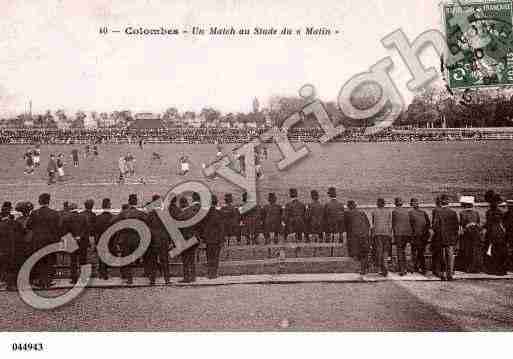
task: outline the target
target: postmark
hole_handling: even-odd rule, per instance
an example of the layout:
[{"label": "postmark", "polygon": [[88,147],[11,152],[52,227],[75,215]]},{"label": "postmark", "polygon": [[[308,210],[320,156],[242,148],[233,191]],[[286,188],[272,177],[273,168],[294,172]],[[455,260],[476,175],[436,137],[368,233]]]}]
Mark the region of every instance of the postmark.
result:
[{"label": "postmark", "polygon": [[[472,88],[506,86],[513,85],[513,6],[511,1],[456,1],[442,4],[443,22],[447,44],[452,56],[460,55],[458,61],[446,67],[447,83],[451,89],[467,89]],[[461,15],[467,16],[469,27],[464,30],[455,19]]]}]

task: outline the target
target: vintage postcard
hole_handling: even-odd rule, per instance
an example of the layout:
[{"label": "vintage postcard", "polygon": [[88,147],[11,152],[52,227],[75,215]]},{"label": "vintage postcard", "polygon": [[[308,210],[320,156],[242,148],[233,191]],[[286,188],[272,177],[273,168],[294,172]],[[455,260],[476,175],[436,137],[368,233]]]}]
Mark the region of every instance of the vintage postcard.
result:
[{"label": "vintage postcard", "polygon": [[[512,1],[354,0],[293,1],[217,0],[208,2],[179,0],[7,1],[0,2],[0,332],[0,351],[9,357],[36,352],[57,357],[77,348],[82,337],[94,345],[81,346],[80,353],[88,356],[111,352],[121,356],[160,354],[166,344],[198,349],[197,355],[212,355],[219,345],[221,355],[274,355],[331,355],[327,347],[289,334],[330,332],[334,351],[341,340],[360,354],[368,341],[336,336],[340,333],[372,333],[374,355],[383,355],[380,348],[397,345],[412,355],[425,341],[391,342],[381,333],[511,332],[513,328],[513,14]],[[457,345],[475,356],[493,345],[476,338]],[[224,344],[219,333],[268,333],[269,346],[257,336],[232,337]],[[180,337],[189,332],[218,333],[215,337]],[[429,355],[450,354],[437,345]],[[68,337],[69,332],[88,336]]]}]

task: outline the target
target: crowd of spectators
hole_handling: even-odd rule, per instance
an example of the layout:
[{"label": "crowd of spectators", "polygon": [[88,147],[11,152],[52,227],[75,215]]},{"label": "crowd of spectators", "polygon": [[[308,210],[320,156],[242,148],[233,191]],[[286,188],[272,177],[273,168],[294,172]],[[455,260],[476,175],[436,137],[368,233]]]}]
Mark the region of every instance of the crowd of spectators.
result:
[{"label": "crowd of spectators", "polygon": [[[148,143],[177,143],[198,144],[231,143],[245,143],[265,132],[266,128],[252,129],[214,128],[175,128],[141,129],[111,128],[89,129],[5,129],[0,129],[0,144],[30,144],[34,143],[47,144],[69,144],[74,143],[78,144],[99,143],[111,144],[134,143],[142,139]],[[454,133],[440,131],[436,133],[431,133],[420,130],[413,130],[405,132],[395,131],[390,129],[366,137],[364,129],[350,129],[334,140],[338,142],[406,142],[433,141],[483,140],[503,138],[494,134],[488,134],[477,131],[465,131]],[[288,132],[289,139],[293,142],[304,142],[309,143],[318,142],[325,132],[320,128],[299,128],[291,128]]]}]

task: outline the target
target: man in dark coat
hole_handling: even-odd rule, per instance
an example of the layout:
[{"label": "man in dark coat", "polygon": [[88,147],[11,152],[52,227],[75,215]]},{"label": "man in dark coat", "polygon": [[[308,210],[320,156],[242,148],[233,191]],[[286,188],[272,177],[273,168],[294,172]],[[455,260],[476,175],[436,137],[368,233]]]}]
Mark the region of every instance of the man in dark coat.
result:
[{"label": "man in dark coat", "polygon": [[79,275],[79,262],[81,266],[85,256],[85,261],[87,258],[87,247],[84,249],[81,238],[86,226],[86,221],[84,217],[79,214],[78,207],[75,203],[67,203],[67,208],[61,212],[60,221],[61,224],[60,233],[61,238],[69,235],[71,239],[77,242],[79,248],[70,254],[70,272],[71,278],[70,282],[73,284],[77,282]]},{"label": "man in dark coat", "polygon": [[345,226],[347,233],[349,255],[359,259],[361,264],[361,274],[363,275],[367,274],[369,265],[370,241],[370,223],[366,214],[362,211],[358,209],[355,201],[350,200],[347,204],[348,210],[345,214]]},{"label": "man in dark coat", "polygon": [[392,212],[392,227],[397,254],[399,267],[399,275],[402,276],[406,275],[407,271],[406,254],[405,250],[408,243],[411,243],[412,236],[413,234],[410,221],[409,210],[403,207],[403,202],[401,198],[397,197],[395,200],[395,208]]},{"label": "man in dark coat", "polygon": [[[40,208],[32,212],[31,215],[27,221],[27,229],[32,231],[33,235],[34,247],[36,251],[45,247],[50,244],[56,243],[60,241],[59,230],[60,219],[57,211],[49,208],[51,196],[47,193],[43,193],[39,197]],[[43,288],[49,288],[52,283],[51,272],[52,274],[52,267],[55,263],[55,256],[51,254],[42,258],[36,265],[37,284]]]},{"label": "man in dark coat", "polygon": [[433,229],[437,234],[436,239],[439,243],[438,244],[441,249],[441,280],[453,280],[454,264],[454,247],[457,243],[459,228],[459,222],[457,213],[453,210],[449,208],[449,200],[447,195],[442,195],[440,199],[441,203],[441,208],[437,210],[433,219]]},{"label": "man in dark coat", "polygon": [[304,204],[298,199],[298,190],[292,187],[289,191],[289,195],[292,200],[285,205],[284,216],[284,220],[286,228],[286,235],[293,233],[295,234],[295,240],[301,242],[303,241],[303,237],[305,230],[305,222],[306,208]]},{"label": "man in dark coat", "polygon": [[[242,224],[243,232],[247,237],[248,241],[248,245],[254,245],[258,244],[257,238],[258,236],[257,229],[261,216],[260,212],[261,212],[260,206],[256,205],[251,210],[241,215]],[[247,202],[248,196],[247,192],[242,192],[242,200],[244,206]]]},{"label": "man in dark coat", "polygon": [[344,205],[337,200],[337,195],[335,187],[330,187],[327,193],[330,199],[325,205],[324,212],[324,224],[327,242],[333,242],[335,233],[339,233],[339,242],[343,243],[343,233],[347,232],[345,231],[344,210]]},{"label": "man in dark coat", "polygon": [[[7,290],[16,290],[17,273],[23,264],[25,246],[24,245],[24,227],[10,215],[5,215],[0,221],[0,251],[2,255],[1,261],[4,266],[5,274],[5,278],[7,286]],[[12,206],[9,202],[8,206],[1,208],[5,212],[9,212],[12,210]]]},{"label": "man in dark coat", "polygon": [[[441,249],[440,245],[439,234],[432,227],[431,232],[431,239],[430,243],[431,259],[431,267],[433,275],[438,276],[436,277],[441,277]],[[431,219],[433,220],[436,216],[438,212],[441,208],[441,203],[440,196],[435,197],[435,207],[432,211]]]},{"label": "man in dark coat", "polygon": [[282,207],[277,203],[277,198],[275,193],[269,193],[268,198],[268,204],[263,207],[262,214],[262,220],[263,222],[265,243],[266,245],[270,244],[271,232],[273,235],[273,240],[276,245],[279,240],[279,234],[282,233]]},{"label": "man in dark coat", "polygon": [[218,276],[219,258],[220,251],[224,240],[222,213],[216,208],[218,201],[216,196],[212,194],[211,208],[207,215],[203,221],[202,236],[203,241],[206,243],[207,271],[207,277],[212,280]]},{"label": "man in dark coat", "polygon": [[92,211],[94,206],[94,201],[90,199],[84,202],[84,211],[78,214],[80,218],[74,218],[73,221],[78,223],[74,224],[79,228],[78,246],[80,247],[71,255],[71,282],[75,284],[78,279],[79,275],[79,267],[83,265],[87,264],[88,249],[90,248],[91,242],[90,244],[91,237],[94,237],[94,229],[96,217],[95,213]]},{"label": "man in dark coat", "polygon": [[[199,243],[183,251],[181,255],[183,264],[183,271],[184,277],[181,283],[190,283],[196,281],[196,253]],[[194,217],[199,211],[201,207],[201,199],[198,193],[194,192],[192,195],[192,203],[191,205],[180,209],[176,219],[180,221],[185,221]],[[187,228],[180,229],[185,240],[190,240],[194,237],[198,239],[201,237],[202,231],[202,222]]]},{"label": "man in dark coat", "polygon": [[52,153],[50,156],[50,158],[47,166],[48,180],[48,184],[54,184],[56,181],[57,165],[55,157]]},{"label": "man in dark coat", "polygon": [[508,266],[509,270],[513,270],[513,200],[507,200],[507,210],[504,214],[503,220],[506,232],[506,239],[508,248],[509,256],[509,261]]},{"label": "man in dark coat", "polygon": [[308,226],[308,230],[307,239],[308,243],[311,239],[310,236],[313,235],[315,239],[314,238],[315,243],[316,241],[322,242],[323,236],[324,207],[321,204],[319,200],[319,193],[315,190],[311,190],[311,196],[312,202],[307,205],[306,214],[306,222]]},{"label": "man in dark coat", "polygon": [[[140,239],[138,234],[135,230],[126,228],[128,229],[123,229],[118,232],[118,238],[121,249],[121,255],[124,257],[128,256],[136,250],[139,244]],[[128,201],[128,208],[119,213],[113,220],[113,224],[126,219],[137,219],[142,221],[147,224],[147,214],[137,208],[138,200],[136,194],[130,194]],[[132,271],[133,263],[125,266],[121,267],[121,277],[126,280],[126,284],[131,285],[133,282],[133,275]]]},{"label": "man in dark coat", "polygon": [[[95,243],[97,246],[101,237],[107,230],[110,227],[114,217],[110,210],[111,208],[111,200],[108,198],[104,198],[102,201],[102,206],[103,212],[96,217],[94,228]],[[106,280],[108,279],[108,265],[99,258],[98,270],[99,278]],[[117,244],[115,238],[111,238],[108,245],[109,251],[111,255],[115,255],[117,248]]]},{"label": "man in dark coat", "polygon": [[425,250],[430,234],[429,230],[431,227],[429,216],[424,210],[420,209],[418,199],[412,198],[409,205],[413,208],[409,212],[410,222],[413,234],[412,245],[412,256],[414,267],[414,271],[424,274],[426,270],[425,257]]},{"label": "man in dark coat", "polygon": [[[170,284],[169,257],[170,244],[171,240],[169,234],[164,225],[158,216],[157,209],[153,208],[148,214],[148,223],[151,233],[151,239],[150,246],[147,251],[144,258],[145,266],[145,270],[150,280],[152,286],[155,282],[158,268],[160,269],[166,284]],[[161,197],[155,194],[152,198],[152,203],[156,203],[160,201]]]},{"label": "man in dark coat", "polygon": [[224,228],[223,232],[225,236],[227,241],[228,246],[232,237],[236,237],[239,245],[241,244],[240,217],[241,219],[240,213],[238,208],[233,205],[233,197],[231,193],[227,193],[224,198],[225,200],[225,206],[221,207],[221,211],[223,218]]},{"label": "man in dark coat", "polygon": [[[0,281],[6,279],[7,275],[7,265],[8,247],[7,238],[0,238],[1,242],[0,243]],[[13,216],[11,215],[12,207],[12,202],[7,201],[2,204],[0,215],[0,220],[6,220]]]}]

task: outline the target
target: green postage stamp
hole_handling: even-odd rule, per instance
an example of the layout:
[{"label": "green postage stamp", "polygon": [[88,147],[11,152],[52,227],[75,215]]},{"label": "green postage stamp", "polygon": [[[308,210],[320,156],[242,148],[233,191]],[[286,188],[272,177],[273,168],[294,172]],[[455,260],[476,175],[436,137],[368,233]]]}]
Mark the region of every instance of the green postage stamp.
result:
[{"label": "green postage stamp", "polygon": [[[464,56],[460,61],[447,67],[446,71],[447,81],[450,87],[454,89],[461,89],[491,86],[513,85],[513,52],[512,1],[485,1],[477,2],[465,1],[467,2],[446,3],[442,4],[443,20],[448,46],[453,55],[460,53]],[[457,26],[451,26],[451,18],[465,11],[471,12],[468,18],[471,27],[464,32]]]}]

